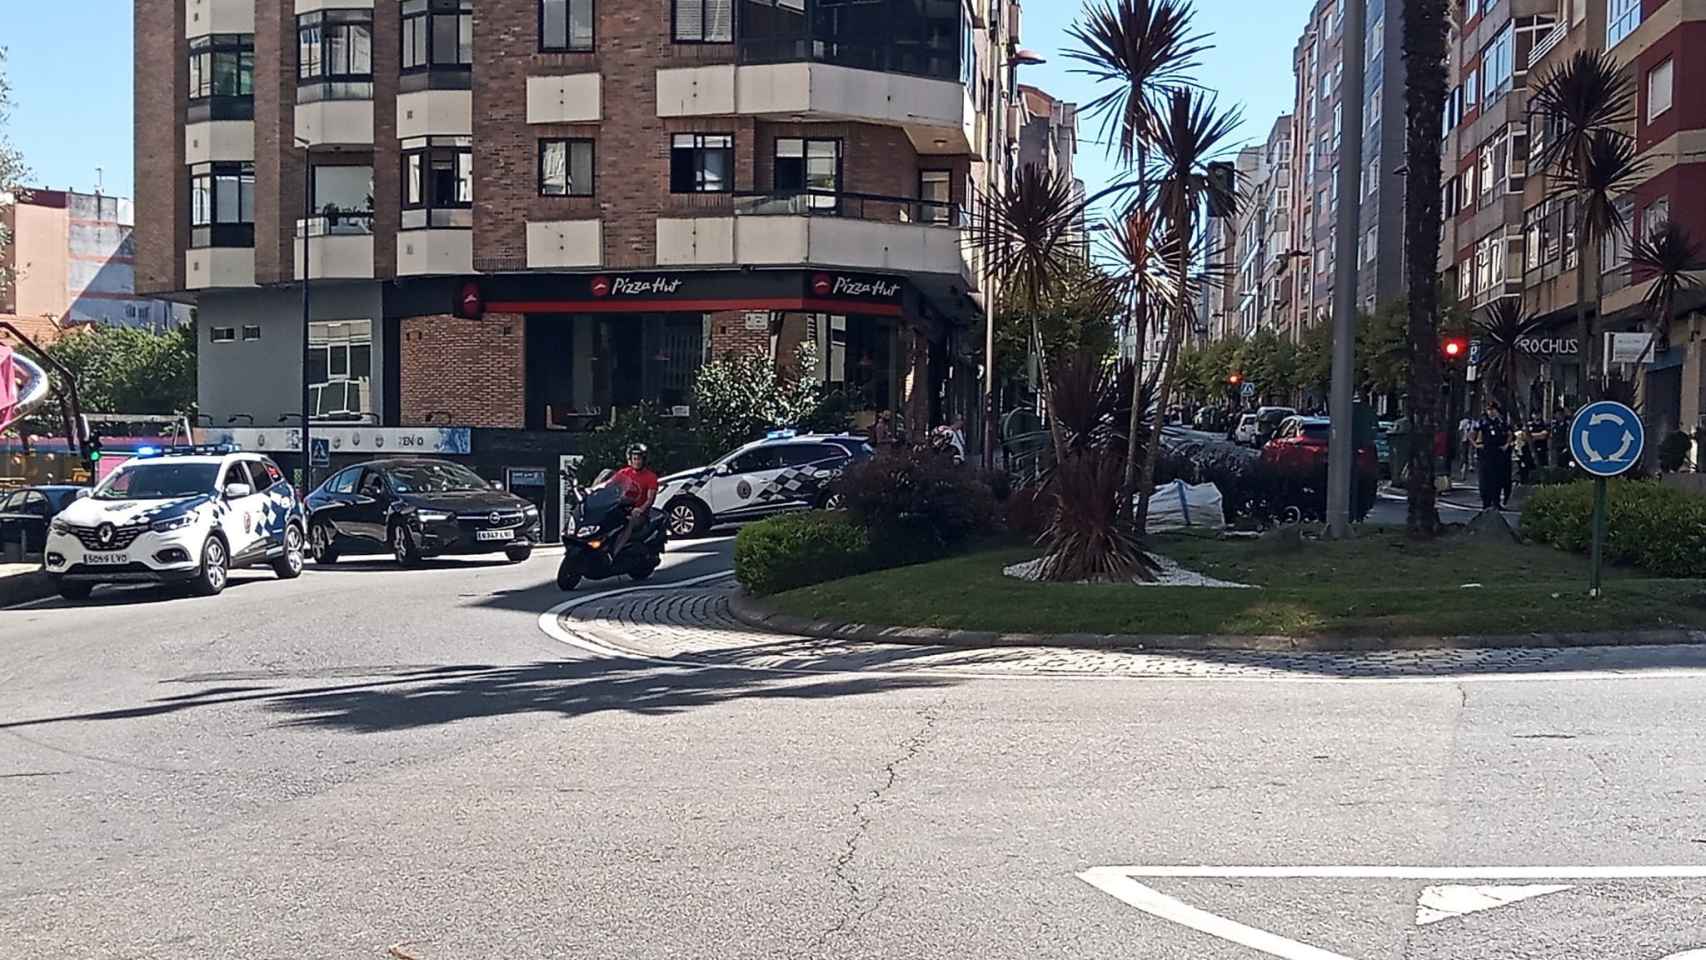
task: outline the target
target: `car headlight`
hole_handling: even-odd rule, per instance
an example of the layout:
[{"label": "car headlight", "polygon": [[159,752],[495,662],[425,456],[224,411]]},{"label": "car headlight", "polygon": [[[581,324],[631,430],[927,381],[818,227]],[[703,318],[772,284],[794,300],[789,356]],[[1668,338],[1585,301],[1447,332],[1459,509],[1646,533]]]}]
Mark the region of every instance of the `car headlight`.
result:
[{"label": "car headlight", "polygon": [[447,512],[426,510],[417,510],[415,513],[416,518],[423,523],[447,521],[451,519],[451,514]]},{"label": "car headlight", "polygon": [[191,514],[186,514],[176,517],[151,523],[151,529],[156,533],[165,533],[191,526],[195,521],[195,516]]},{"label": "car headlight", "polygon": [[575,531],[575,537],[585,538],[593,536],[598,533],[600,528],[596,525],[587,525],[578,527]]},{"label": "car headlight", "polygon": [[529,519],[537,519],[539,515],[539,511],[537,507],[529,505],[524,509],[524,515]]},{"label": "car headlight", "polygon": [[51,523],[50,528],[52,533],[59,534],[69,534],[71,529],[69,524],[64,520],[55,518]]}]

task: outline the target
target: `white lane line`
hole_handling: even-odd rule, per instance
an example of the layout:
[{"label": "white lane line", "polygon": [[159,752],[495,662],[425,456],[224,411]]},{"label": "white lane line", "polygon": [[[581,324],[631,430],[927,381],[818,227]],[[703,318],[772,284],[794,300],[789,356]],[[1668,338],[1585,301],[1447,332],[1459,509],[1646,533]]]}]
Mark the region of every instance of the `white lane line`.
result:
[{"label": "white lane line", "polygon": [[1086,882],[1132,907],[1157,918],[1181,925],[1204,934],[1286,960],[1350,960],[1350,958],[1207,912],[1160,893],[1114,868],[1093,868],[1078,875]]},{"label": "white lane line", "polygon": [[1706,879],[1706,865],[1552,866],[1482,866],[1478,867],[1314,865],[1290,866],[1254,866],[1133,865],[1098,867],[1089,872],[1104,872],[1142,878],[1215,879],[1330,879],[1447,881],[1468,880],[1572,880],[1669,879]]},{"label": "white lane line", "polygon": [[1572,889],[1574,885],[1564,884],[1530,885],[1467,885],[1452,884],[1426,886],[1418,897],[1415,925],[1421,926],[1492,909],[1540,896]]}]

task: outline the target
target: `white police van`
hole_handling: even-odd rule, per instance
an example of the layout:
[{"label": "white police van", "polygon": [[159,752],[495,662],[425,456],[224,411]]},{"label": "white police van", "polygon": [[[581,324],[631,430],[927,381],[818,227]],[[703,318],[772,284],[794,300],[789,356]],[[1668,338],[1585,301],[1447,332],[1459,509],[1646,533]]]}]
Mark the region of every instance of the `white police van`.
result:
[{"label": "white police van", "polygon": [[156,451],[145,448],[102,481],[90,496],[78,499],[53,519],[46,544],[45,567],[61,595],[68,600],[85,600],[97,583],[182,582],[202,596],[222,592],[232,568],[268,565],[284,580],[300,576],[304,566],[305,525],[300,502],[282,470],[270,459],[222,445]]},{"label": "white police van", "polygon": [[755,442],[746,444],[709,465],[662,478],[656,503],[663,509],[670,537],[700,536],[715,525],[762,517],[783,511],[836,506],[830,486],[848,464],[871,457],[874,451],[866,438],[846,435],[803,435],[791,430],[778,430]]}]

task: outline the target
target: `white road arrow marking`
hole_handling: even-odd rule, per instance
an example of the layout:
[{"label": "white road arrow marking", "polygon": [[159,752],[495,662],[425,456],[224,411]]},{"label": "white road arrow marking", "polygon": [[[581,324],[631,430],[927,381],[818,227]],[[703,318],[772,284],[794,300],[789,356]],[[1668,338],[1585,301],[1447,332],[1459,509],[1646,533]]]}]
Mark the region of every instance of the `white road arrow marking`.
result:
[{"label": "white road arrow marking", "polygon": [[1425,887],[1419,896],[1416,914],[1416,924],[1420,926],[1495,908],[1535,897],[1571,889],[1571,885],[1437,885]]}]

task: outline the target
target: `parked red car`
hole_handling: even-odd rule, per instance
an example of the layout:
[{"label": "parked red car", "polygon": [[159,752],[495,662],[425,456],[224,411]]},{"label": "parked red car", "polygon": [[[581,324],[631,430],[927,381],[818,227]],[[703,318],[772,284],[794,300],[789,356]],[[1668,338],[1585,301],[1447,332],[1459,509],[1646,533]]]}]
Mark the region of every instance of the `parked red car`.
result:
[{"label": "parked red car", "polygon": [[[1325,519],[1330,419],[1323,417],[1292,416],[1283,422],[1272,439],[1262,449],[1260,456],[1261,467],[1277,486],[1274,512],[1288,522]],[[1379,480],[1379,462],[1376,447],[1368,446],[1357,449],[1352,518],[1358,521],[1364,519],[1373,507]]]}]

